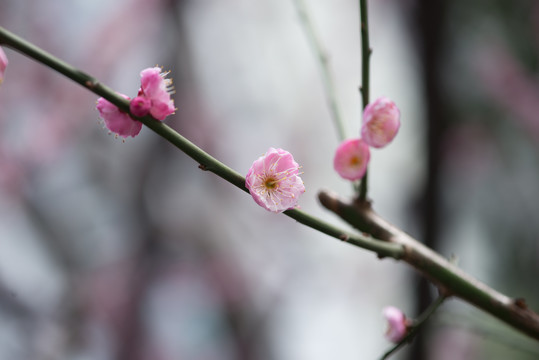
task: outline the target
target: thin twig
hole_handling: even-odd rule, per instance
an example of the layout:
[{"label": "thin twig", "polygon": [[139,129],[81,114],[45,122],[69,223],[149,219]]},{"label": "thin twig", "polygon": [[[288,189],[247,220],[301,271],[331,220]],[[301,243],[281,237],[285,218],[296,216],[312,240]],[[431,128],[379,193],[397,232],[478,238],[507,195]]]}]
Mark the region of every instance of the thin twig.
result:
[{"label": "thin twig", "polygon": [[337,102],[334,81],[330,69],[328,56],[320,41],[313,25],[305,4],[303,0],[294,0],[295,6],[301,20],[302,27],[317,58],[324,89],[331,116],[338,133],[339,138],[342,142],[347,136],[347,135]]},{"label": "thin twig", "polygon": [[[362,83],[360,90],[362,97],[362,110],[369,104],[370,78],[370,57],[372,52],[369,41],[368,20],[367,0],[359,0],[360,12],[360,22],[361,44],[361,50],[362,60],[361,65]],[[367,201],[368,179],[368,167],[361,181],[359,189],[359,197],[360,201]]]},{"label": "thin twig", "polygon": [[379,360],[384,360],[389,358],[393,354],[405,345],[412,341],[415,336],[423,323],[433,314],[446,299],[447,297],[441,294],[423,313],[419,315],[413,323],[405,337],[383,355]]}]

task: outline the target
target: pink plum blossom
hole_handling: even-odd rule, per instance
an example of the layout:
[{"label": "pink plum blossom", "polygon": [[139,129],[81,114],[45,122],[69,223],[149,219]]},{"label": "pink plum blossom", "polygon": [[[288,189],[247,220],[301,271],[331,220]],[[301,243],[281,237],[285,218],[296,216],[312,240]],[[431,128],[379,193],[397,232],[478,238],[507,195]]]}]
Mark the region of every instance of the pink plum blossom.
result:
[{"label": "pink plum blossom", "polygon": [[396,104],[386,97],[381,97],[366,106],[363,115],[363,120],[361,130],[361,137],[369,146],[377,148],[382,148],[392,141],[399,129],[400,125],[400,112]]},{"label": "pink plum blossom", "polygon": [[4,78],[4,74],[8,64],[8,60],[6,55],[2,48],[0,48],[0,84],[2,83]]},{"label": "pink plum blossom", "polygon": [[336,171],[342,178],[353,181],[361,179],[365,174],[370,157],[370,151],[368,145],[362,140],[358,138],[349,139],[342,142],[337,149],[334,158],[334,168]]},{"label": "pink plum blossom", "polygon": [[386,319],[388,323],[388,327],[385,336],[389,341],[396,343],[400,342],[406,335],[408,328],[408,322],[404,314],[401,310],[397,308],[392,306],[388,306],[383,309],[383,314]]},{"label": "pink plum blossom", "polygon": [[292,155],[287,151],[280,149],[269,148],[267,152],[253,163],[246,176],[246,186],[256,203],[269,211],[278,213],[295,207],[301,194],[305,193],[305,188],[303,182],[299,176],[299,166],[294,160]]},{"label": "pink plum blossom", "polygon": [[157,120],[163,120],[175,111],[174,103],[170,96],[170,92],[172,91],[172,80],[165,78],[168,72],[162,73],[160,67],[146,68],[140,73],[141,79],[141,87],[139,90],[138,97],[144,97],[150,101],[149,113]]},{"label": "pink plum blossom", "polygon": [[[96,107],[100,115],[104,120],[106,127],[112,132],[124,138],[129,136],[134,137],[139,134],[142,127],[142,123],[131,118],[127,113],[123,112],[115,105],[103,98],[99,98]],[[120,95],[129,100],[128,96],[121,94]]]},{"label": "pink plum blossom", "polygon": [[130,105],[130,112],[135,116],[141,117],[146,115],[149,113],[151,105],[151,101],[145,97],[143,96],[138,96],[131,100]]}]

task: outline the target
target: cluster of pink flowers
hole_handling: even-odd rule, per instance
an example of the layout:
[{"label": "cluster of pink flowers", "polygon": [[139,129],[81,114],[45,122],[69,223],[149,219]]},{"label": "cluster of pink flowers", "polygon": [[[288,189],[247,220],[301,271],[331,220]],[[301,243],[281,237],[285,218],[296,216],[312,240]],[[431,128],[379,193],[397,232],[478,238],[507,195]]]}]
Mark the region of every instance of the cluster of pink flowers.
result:
[{"label": "cluster of pink flowers", "polygon": [[253,163],[246,176],[246,186],[256,203],[269,211],[277,213],[296,207],[300,195],[306,191],[303,182],[299,176],[299,165],[294,160],[293,156],[287,151],[280,149],[269,148],[267,152]]},{"label": "cluster of pink flowers", "polygon": [[[400,111],[392,101],[385,97],[381,97],[366,107],[363,114],[363,121],[361,131],[361,138],[354,138],[343,141],[336,150],[334,161],[334,168],[341,177],[353,181],[361,179],[365,174],[370,157],[370,147],[381,148],[391,142],[396,135],[400,126]],[[290,153],[281,149],[270,148],[267,153],[255,161],[249,170],[246,177],[246,186],[256,203],[268,210],[274,212],[281,212],[295,207],[300,195],[306,191],[299,175],[299,167]],[[133,102],[131,106],[140,106]]]},{"label": "cluster of pink flowers", "polygon": [[391,142],[398,132],[400,125],[400,112],[395,103],[385,97],[381,97],[366,106],[364,110],[361,131],[361,138],[355,138],[346,140],[341,143],[337,149],[334,159],[334,168],[341,177],[353,181],[361,179],[365,174],[370,157],[370,151],[369,147],[382,148]]},{"label": "cluster of pink flowers", "polygon": [[6,55],[2,48],[0,48],[0,84],[3,82],[5,71],[7,67],[8,63],[8,60]]},{"label": "cluster of pink flowers", "polygon": [[388,327],[385,336],[389,341],[396,343],[400,342],[406,335],[408,331],[409,325],[409,321],[401,310],[393,306],[389,306],[383,309],[383,314],[387,321]]},{"label": "cluster of pink flowers", "polygon": [[[127,95],[119,94],[130,101],[130,111],[133,116],[140,117],[150,114],[153,118],[161,121],[165,119],[168,115],[173,114],[175,110],[173,101],[170,95],[172,91],[172,80],[166,78],[168,72],[163,73],[159,67],[155,67],[145,69],[140,73],[141,79],[141,86],[136,97],[131,100]],[[128,114],[122,111],[104,98],[99,98],[96,107],[104,121],[107,128],[112,132],[120,136],[125,138],[129,136],[134,137],[139,134],[142,127],[142,123],[134,119]]]}]

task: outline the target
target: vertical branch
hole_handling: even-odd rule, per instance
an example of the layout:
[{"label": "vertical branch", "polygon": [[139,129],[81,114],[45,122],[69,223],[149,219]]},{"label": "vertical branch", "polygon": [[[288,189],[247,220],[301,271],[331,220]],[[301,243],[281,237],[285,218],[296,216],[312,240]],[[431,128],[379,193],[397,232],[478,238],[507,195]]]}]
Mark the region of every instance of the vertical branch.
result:
[{"label": "vertical branch", "polygon": [[324,90],[332,119],[337,130],[339,139],[342,141],[346,138],[346,132],[344,124],[342,120],[336,98],[334,83],[332,75],[329,66],[329,61],[327,53],[321,43],[315,30],[305,5],[304,0],[294,0],[295,6],[301,20],[302,26],[308,39],[312,49],[316,56],[317,57]]},{"label": "vertical branch", "polygon": [[[361,44],[362,63],[361,64],[362,84],[360,88],[362,99],[362,110],[369,104],[369,92],[370,70],[370,56],[372,52],[369,41],[368,23],[367,0],[359,0],[360,10],[360,22]],[[368,181],[368,168],[364,176],[361,181],[359,189],[359,201],[362,202],[366,201]]]}]

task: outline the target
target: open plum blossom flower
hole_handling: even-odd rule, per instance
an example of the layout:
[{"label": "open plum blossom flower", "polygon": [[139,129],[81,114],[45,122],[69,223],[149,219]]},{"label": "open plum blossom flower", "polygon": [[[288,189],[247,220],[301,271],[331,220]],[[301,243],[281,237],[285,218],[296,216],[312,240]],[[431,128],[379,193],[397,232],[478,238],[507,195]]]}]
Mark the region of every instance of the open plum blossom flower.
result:
[{"label": "open plum blossom flower", "polygon": [[141,79],[141,86],[139,90],[138,95],[135,99],[144,98],[149,101],[149,108],[143,107],[144,111],[138,112],[143,115],[136,115],[139,116],[144,116],[149,112],[154,118],[162,121],[169,115],[175,112],[174,103],[170,96],[172,89],[172,80],[165,78],[168,72],[162,73],[160,67],[146,68],[140,73]]},{"label": "open plum blossom flower", "polygon": [[[129,136],[134,137],[141,131],[142,123],[131,118],[127,113],[123,112],[116,106],[103,98],[99,98],[96,107],[104,121],[107,128],[112,132],[124,138]],[[123,97],[129,100],[129,97],[123,94],[119,94]]]},{"label": "open plum blossom flower", "polygon": [[2,48],[0,48],[0,84],[2,83],[4,78],[4,74],[8,64],[8,60],[6,55]]},{"label": "open plum blossom flower", "polygon": [[362,140],[358,138],[349,139],[342,142],[337,149],[334,158],[334,168],[340,176],[345,179],[353,181],[361,179],[365,174],[370,157],[370,151],[368,145]]},{"label": "open plum blossom flower", "polygon": [[300,195],[306,191],[303,182],[299,176],[299,166],[294,160],[292,155],[287,151],[280,149],[269,148],[267,152],[253,163],[246,176],[246,186],[256,203],[269,211],[277,213],[287,210],[296,206]]},{"label": "open plum blossom flower", "polygon": [[389,341],[396,343],[400,342],[405,336],[408,330],[408,321],[405,316],[401,310],[397,308],[392,306],[388,306],[383,309],[383,314],[388,322],[388,327],[385,336]]},{"label": "open plum blossom flower", "polygon": [[392,141],[399,129],[400,125],[400,112],[394,102],[385,97],[381,97],[367,105],[364,111],[361,132],[361,137],[369,146],[377,148],[382,148]]}]

